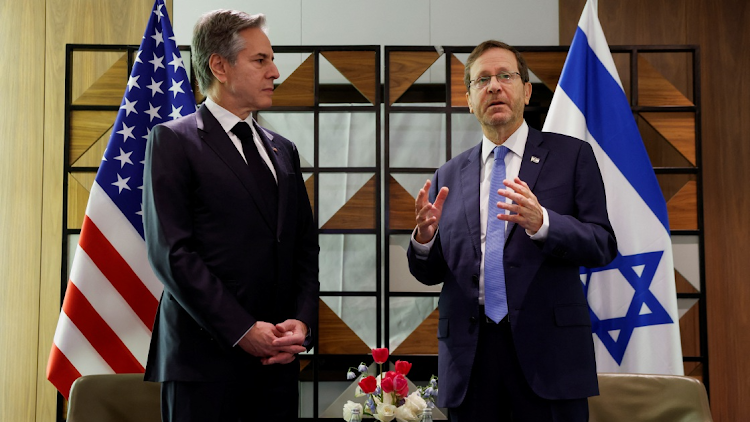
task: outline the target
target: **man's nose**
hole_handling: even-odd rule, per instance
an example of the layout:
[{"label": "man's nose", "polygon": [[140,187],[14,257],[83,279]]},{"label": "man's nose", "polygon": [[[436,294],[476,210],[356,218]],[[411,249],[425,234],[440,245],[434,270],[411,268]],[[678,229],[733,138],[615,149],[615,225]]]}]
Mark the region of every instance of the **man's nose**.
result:
[{"label": "man's nose", "polygon": [[271,69],[269,69],[269,73],[268,77],[275,80],[276,78],[277,80],[280,76],[280,74],[276,65],[273,61],[271,64]]},{"label": "man's nose", "polygon": [[498,77],[494,75],[490,77],[490,80],[487,86],[488,91],[490,92],[494,92],[499,91],[502,86],[502,84],[499,79]]}]

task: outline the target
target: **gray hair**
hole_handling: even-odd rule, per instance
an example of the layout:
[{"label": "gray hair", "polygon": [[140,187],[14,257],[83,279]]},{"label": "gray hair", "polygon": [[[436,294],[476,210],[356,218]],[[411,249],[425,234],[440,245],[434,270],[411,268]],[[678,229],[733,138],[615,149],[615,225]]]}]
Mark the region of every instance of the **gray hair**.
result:
[{"label": "gray hair", "polygon": [[250,15],[242,11],[220,9],[208,12],[200,17],[194,28],[191,49],[193,67],[201,92],[207,95],[212,85],[214,78],[208,62],[212,54],[216,54],[227,60],[231,65],[235,65],[238,54],[245,48],[245,41],[238,33],[249,28],[260,28],[263,32],[267,32],[265,14]]}]

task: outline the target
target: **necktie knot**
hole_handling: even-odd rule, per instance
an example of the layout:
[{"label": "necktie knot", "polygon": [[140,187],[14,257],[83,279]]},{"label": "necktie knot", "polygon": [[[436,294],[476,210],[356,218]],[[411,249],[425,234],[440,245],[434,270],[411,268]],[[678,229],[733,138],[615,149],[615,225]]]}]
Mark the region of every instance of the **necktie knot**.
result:
[{"label": "necktie knot", "polygon": [[504,159],[509,150],[508,148],[502,145],[501,145],[494,148],[494,152],[495,166],[496,167],[501,164],[500,161],[502,161],[502,165],[504,166]]},{"label": "necktie knot", "polygon": [[244,143],[253,140],[253,132],[250,126],[244,121],[240,121],[230,130]]}]

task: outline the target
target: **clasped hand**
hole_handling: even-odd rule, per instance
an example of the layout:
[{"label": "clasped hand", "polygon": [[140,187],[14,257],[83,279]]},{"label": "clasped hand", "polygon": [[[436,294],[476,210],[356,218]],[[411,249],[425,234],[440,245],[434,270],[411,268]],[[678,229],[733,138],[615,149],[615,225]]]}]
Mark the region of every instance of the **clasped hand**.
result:
[{"label": "clasped hand", "polygon": [[238,345],[246,352],[261,359],[262,364],[267,365],[279,363],[284,364],[292,362],[296,354],[307,350],[303,345],[307,334],[307,327],[302,321],[290,319],[278,324],[271,324],[266,322],[258,321],[240,341]]}]

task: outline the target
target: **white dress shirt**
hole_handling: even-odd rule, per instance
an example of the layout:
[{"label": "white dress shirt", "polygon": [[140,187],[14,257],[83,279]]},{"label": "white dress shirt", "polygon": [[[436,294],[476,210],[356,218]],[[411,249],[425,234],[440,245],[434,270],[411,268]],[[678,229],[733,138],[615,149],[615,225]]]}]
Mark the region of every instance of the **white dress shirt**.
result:
[{"label": "white dress shirt", "polygon": [[[480,220],[480,246],[482,254],[480,263],[479,286],[479,303],[484,304],[484,256],[487,227],[487,220],[489,212],[488,205],[490,194],[491,176],[494,165],[494,149],[497,145],[483,135],[481,151],[482,166],[480,172],[480,198],[479,202]],[[529,130],[527,123],[523,121],[522,125],[503,143],[509,150],[505,157],[506,179],[511,180],[518,176],[528,136]],[[412,247],[417,257],[426,259],[434,242],[434,238],[425,244],[421,244],[415,240],[416,228],[411,239]],[[526,231],[532,240],[545,241],[549,228],[549,220],[547,211],[543,206],[543,224],[539,231],[533,235]],[[493,217],[500,212],[508,213],[504,210],[495,207]],[[504,198],[496,193],[497,198]],[[512,202],[506,198],[504,202]]]},{"label": "white dress shirt", "polygon": [[[219,123],[228,135],[235,147],[240,153],[247,164],[241,141],[231,130],[236,124],[243,120],[229,111],[225,109],[209,98],[206,98],[204,104]],[[272,172],[274,179],[278,182],[275,169],[269,156],[255,128],[254,121],[251,114],[244,120],[250,127],[253,134],[253,139],[260,156]]]}]

